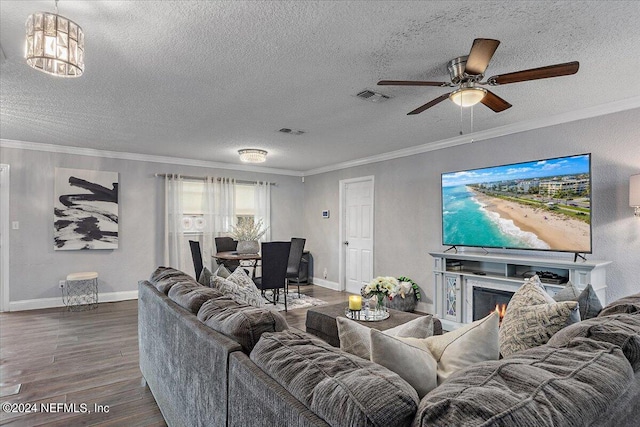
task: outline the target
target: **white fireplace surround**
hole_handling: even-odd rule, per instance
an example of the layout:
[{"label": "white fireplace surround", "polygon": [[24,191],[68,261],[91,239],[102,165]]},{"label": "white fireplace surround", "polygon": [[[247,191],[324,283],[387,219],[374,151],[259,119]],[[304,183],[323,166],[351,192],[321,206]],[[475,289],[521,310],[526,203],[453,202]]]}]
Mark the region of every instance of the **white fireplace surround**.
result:
[{"label": "white fireplace surround", "polygon": [[[440,252],[429,253],[434,259],[434,278],[435,285],[434,300],[435,310],[442,323],[445,330],[452,330],[473,321],[473,287],[514,292],[526,281],[525,277],[536,271],[549,271],[568,278],[580,290],[591,284],[603,305],[606,304],[606,267],[611,261],[582,260],[574,262],[568,259],[561,259],[497,253],[486,254],[471,252],[448,253]],[[543,284],[546,290],[552,296],[563,288],[564,284]]]}]

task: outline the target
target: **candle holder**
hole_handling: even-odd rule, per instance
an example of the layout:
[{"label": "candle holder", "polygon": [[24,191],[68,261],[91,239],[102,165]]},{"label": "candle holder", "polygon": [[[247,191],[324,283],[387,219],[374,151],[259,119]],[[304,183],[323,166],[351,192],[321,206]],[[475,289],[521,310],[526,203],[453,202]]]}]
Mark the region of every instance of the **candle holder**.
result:
[{"label": "candle holder", "polygon": [[360,320],[361,318],[361,314],[362,310],[353,310],[347,307],[346,312],[347,313],[345,313],[348,318],[354,320]]}]

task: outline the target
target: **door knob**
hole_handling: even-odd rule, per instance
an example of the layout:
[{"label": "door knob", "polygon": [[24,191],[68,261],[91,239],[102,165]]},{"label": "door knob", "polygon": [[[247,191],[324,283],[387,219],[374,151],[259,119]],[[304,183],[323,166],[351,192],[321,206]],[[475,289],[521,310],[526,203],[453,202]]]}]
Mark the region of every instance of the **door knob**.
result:
[{"label": "door knob", "polygon": [[348,241],[344,241],[343,244],[345,245],[349,245],[349,242]]}]

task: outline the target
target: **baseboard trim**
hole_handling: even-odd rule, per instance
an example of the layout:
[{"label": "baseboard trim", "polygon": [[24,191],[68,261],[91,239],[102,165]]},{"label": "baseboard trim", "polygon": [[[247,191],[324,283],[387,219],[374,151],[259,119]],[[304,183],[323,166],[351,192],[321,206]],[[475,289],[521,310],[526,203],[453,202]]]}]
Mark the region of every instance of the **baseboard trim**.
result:
[{"label": "baseboard trim", "polygon": [[315,277],[313,277],[312,282],[315,285],[323,287],[337,291],[341,291],[340,286],[340,284],[336,282],[328,281],[328,280]]},{"label": "baseboard trim", "polygon": [[[65,307],[61,297],[47,298],[25,300],[11,301],[9,304],[9,311],[20,311],[40,309],[61,307]],[[138,299],[138,290],[133,291],[126,291],[103,293],[98,293],[98,301],[99,303],[120,301]]]}]

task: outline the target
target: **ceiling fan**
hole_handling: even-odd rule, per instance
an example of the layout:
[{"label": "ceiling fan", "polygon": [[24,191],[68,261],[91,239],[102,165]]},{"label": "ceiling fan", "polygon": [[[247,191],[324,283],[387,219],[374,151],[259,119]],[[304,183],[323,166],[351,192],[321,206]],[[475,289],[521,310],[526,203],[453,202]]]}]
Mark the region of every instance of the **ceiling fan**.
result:
[{"label": "ceiling fan", "polygon": [[419,86],[458,87],[453,92],[442,95],[408,113],[408,115],[418,114],[434,106],[448,98],[455,103],[463,107],[471,106],[480,102],[495,112],[501,112],[511,107],[512,105],[492,92],[477,85],[495,86],[533,80],[576,74],[579,68],[579,62],[576,61],[492,76],[485,81],[482,81],[486,69],[500,42],[492,39],[475,39],[468,56],[462,56],[449,61],[447,67],[452,82],[385,80],[378,81],[377,85]]}]

